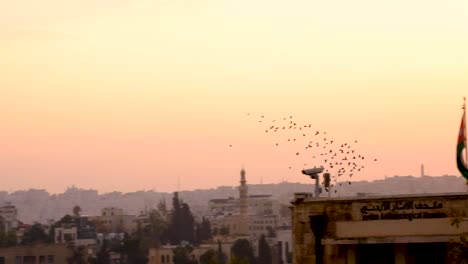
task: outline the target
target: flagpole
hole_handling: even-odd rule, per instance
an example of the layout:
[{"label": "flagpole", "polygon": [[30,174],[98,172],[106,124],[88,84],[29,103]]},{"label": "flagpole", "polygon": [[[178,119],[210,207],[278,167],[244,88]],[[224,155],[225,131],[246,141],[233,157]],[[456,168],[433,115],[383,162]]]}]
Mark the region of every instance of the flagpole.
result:
[{"label": "flagpole", "polygon": [[463,108],[462,106],[463,112],[463,121],[464,125],[463,130],[464,128],[463,134],[464,132],[465,148],[465,165],[468,165],[468,145],[465,143],[467,143],[466,130],[466,99],[464,96]]},{"label": "flagpole", "polygon": [[[468,164],[468,150],[466,128],[466,97],[463,97],[464,100],[463,105],[463,121],[464,125],[463,130],[464,128],[463,134],[464,132],[465,148],[465,166],[467,166]],[[466,182],[466,190],[468,193],[468,179]]]}]

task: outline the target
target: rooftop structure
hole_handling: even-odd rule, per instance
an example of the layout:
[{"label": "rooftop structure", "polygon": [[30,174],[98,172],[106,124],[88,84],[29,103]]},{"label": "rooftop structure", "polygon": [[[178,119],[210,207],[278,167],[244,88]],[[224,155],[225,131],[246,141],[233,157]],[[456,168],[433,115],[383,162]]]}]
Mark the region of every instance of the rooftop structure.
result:
[{"label": "rooftop structure", "polygon": [[[430,263],[449,263],[451,246],[450,241],[457,241],[462,234],[468,232],[468,194],[464,193],[372,196],[337,198],[312,198],[313,194],[297,193],[292,203],[293,223],[294,263]],[[458,227],[450,224],[454,218],[461,219]]]}]

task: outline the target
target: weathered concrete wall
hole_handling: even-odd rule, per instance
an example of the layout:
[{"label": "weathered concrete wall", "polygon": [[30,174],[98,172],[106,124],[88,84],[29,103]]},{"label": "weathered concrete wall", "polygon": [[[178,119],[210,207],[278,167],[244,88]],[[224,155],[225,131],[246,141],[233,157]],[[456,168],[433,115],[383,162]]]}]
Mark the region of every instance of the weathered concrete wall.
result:
[{"label": "weathered concrete wall", "polygon": [[[451,221],[455,218],[468,220],[468,194],[447,194],[445,195],[419,195],[353,198],[303,198],[294,200],[292,210],[294,253],[294,260],[296,264],[311,263],[316,263],[315,257],[317,252],[315,234],[311,226],[310,216],[323,216],[325,222],[319,242],[325,245],[321,247],[324,263],[352,263],[356,261],[356,253],[350,244],[371,243],[392,243],[392,241],[411,241],[411,243],[428,242],[435,237],[446,241],[468,231],[468,221],[461,222],[458,227],[451,226]],[[395,263],[405,263],[405,247],[400,246],[395,247]],[[345,248],[338,244],[348,244]]]}]

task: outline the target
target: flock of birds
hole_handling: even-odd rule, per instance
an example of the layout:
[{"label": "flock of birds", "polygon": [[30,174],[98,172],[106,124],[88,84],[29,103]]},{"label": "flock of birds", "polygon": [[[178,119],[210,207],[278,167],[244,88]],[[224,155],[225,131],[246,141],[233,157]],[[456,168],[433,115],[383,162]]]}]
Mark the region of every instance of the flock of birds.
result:
[{"label": "flock of birds", "polygon": [[[337,185],[347,184],[351,185],[351,178],[365,169],[364,162],[370,159],[359,153],[356,147],[358,140],[354,140],[351,142],[340,142],[334,139],[324,131],[317,130],[310,124],[302,124],[294,120],[294,116],[287,116],[276,119],[272,119],[262,115],[255,115],[247,113],[250,118],[254,118],[264,129],[264,133],[277,135],[274,141],[274,147],[281,147],[293,144],[294,150],[292,154],[297,158],[301,157],[303,161],[309,163],[303,163],[303,167],[314,165],[323,166],[326,172],[330,173],[331,178],[330,187]],[[289,164],[288,169],[293,170],[293,165]],[[369,160],[377,161],[376,157]],[[335,188],[334,193],[338,192]]]}]

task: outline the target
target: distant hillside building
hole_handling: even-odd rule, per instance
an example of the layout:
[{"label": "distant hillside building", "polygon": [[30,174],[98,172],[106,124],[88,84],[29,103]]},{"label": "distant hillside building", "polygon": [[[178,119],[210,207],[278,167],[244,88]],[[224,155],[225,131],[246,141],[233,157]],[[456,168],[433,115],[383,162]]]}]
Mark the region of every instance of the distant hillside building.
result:
[{"label": "distant hillside building", "polygon": [[[148,264],[174,264],[174,250],[178,246],[163,246],[156,248],[150,248],[148,252]],[[210,250],[218,251],[219,247],[217,242],[212,244],[205,244],[199,245],[194,247],[192,252],[190,253],[189,258],[197,263],[200,263],[200,257],[205,253]],[[225,255],[226,259],[225,259],[228,264],[231,259],[231,248],[233,243],[229,242],[225,242],[221,244],[221,252]]]},{"label": "distant hillside building", "polygon": [[54,227],[54,243],[58,244],[65,243],[73,242],[75,246],[95,246],[97,243],[97,236],[96,229],[93,222],[92,222],[86,217],[77,217],[73,216],[66,222],[60,223],[59,226]]},{"label": "distant hillside building", "polygon": [[221,199],[213,199],[209,201],[209,208],[211,213],[208,217],[212,225],[212,229],[219,230],[227,228],[231,236],[245,236],[258,237],[262,234],[268,235],[268,233],[272,233],[274,229],[278,226],[279,207],[279,202],[273,199],[272,195],[249,195],[248,190],[245,170],[241,169],[240,175],[239,198],[232,197]]},{"label": "distant hillside building", "polygon": [[15,263],[26,264],[46,263],[49,264],[61,264],[68,263],[68,259],[73,256],[73,251],[64,244],[39,244],[41,245],[27,246],[19,246],[4,248],[0,248],[0,263],[10,264],[17,264]]},{"label": "distant hillside building", "polygon": [[137,227],[137,216],[133,215],[125,214],[123,209],[114,207],[107,207],[102,209],[102,213],[101,216],[93,216],[92,219],[97,222],[97,226],[98,232],[103,233],[119,233],[124,232],[131,233],[135,231]]},{"label": "distant hillside building", "polygon": [[[378,196],[343,198],[315,198],[309,193],[297,193],[293,202],[292,214],[293,226],[294,260],[295,264],[364,263],[452,263],[451,254],[453,250],[453,241],[458,241],[461,235],[468,232],[468,193]],[[459,227],[450,224],[455,219],[459,220]]]},{"label": "distant hillside building", "polygon": [[6,203],[4,206],[0,207],[0,217],[2,218],[5,230],[5,232],[9,231],[9,230],[18,228],[18,221],[17,219],[18,211],[16,207],[10,203]]}]

